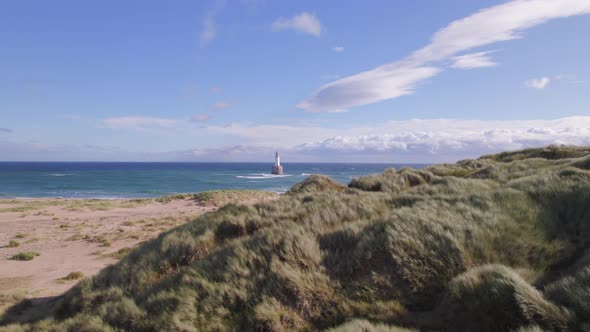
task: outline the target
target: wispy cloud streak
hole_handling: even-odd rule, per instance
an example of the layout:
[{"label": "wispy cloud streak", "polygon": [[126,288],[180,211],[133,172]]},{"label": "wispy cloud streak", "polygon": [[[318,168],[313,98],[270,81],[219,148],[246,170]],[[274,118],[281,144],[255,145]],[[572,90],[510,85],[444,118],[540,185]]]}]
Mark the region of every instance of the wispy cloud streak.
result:
[{"label": "wispy cloud streak", "polygon": [[525,86],[531,88],[539,90],[541,90],[548,86],[548,85],[551,81],[551,78],[547,77],[542,77],[540,78],[533,78],[526,81],[525,82]]},{"label": "wispy cloud streak", "polygon": [[[483,9],[465,18],[454,21],[434,34],[429,44],[403,59],[323,85],[309,98],[298,104],[299,108],[308,111],[322,111],[339,110],[395,98],[413,93],[418,84],[442,71],[441,62],[460,56],[462,52],[500,42],[521,38],[524,30],[551,20],[590,13],[590,1],[584,0],[517,0]],[[463,69],[470,67],[464,63],[466,59],[471,60],[472,68],[491,66],[493,62],[482,53],[473,53],[462,60],[455,58],[453,63]],[[475,57],[479,65],[473,65],[474,54],[479,54],[479,58]]]},{"label": "wispy cloud streak", "polygon": [[291,18],[279,18],[273,22],[271,28],[273,32],[277,32],[285,30],[292,30],[317,37],[321,35],[322,30],[322,26],[319,20],[315,14],[310,13],[306,12],[301,13],[296,15]]},{"label": "wispy cloud streak", "polygon": [[216,0],[213,5],[211,9],[209,9],[204,17],[201,22],[201,30],[199,34],[199,38],[201,47],[205,46],[215,39],[217,36],[217,25],[215,20],[218,13],[222,10],[225,5],[225,0]]},{"label": "wispy cloud streak", "polygon": [[279,125],[267,124],[252,125],[236,123],[224,126],[212,125],[200,126],[179,120],[129,117],[107,120],[111,127],[143,131],[159,129],[157,133],[204,137],[220,136],[225,138],[229,146],[212,149],[205,147],[199,149],[199,156],[211,161],[225,149],[232,149],[231,155],[240,160],[251,160],[241,159],[240,153],[246,156],[256,155],[260,151],[278,148],[295,154],[302,159],[322,155],[325,161],[348,156],[366,155],[368,158],[354,161],[376,161],[388,159],[403,161],[447,161],[456,158],[476,157],[481,154],[493,152],[554,144],[590,145],[590,116],[579,116],[549,120],[472,120],[450,119],[418,119],[386,122],[376,126],[359,126],[339,129],[316,126]]}]

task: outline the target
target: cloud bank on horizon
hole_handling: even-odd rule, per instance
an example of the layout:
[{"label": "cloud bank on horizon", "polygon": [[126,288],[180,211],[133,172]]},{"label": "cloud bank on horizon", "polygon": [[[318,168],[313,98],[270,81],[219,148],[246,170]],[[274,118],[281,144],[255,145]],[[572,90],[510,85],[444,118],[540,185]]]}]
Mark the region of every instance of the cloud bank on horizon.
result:
[{"label": "cloud bank on horizon", "polygon": [[590,1],[584,0],[516,0],[507,3],[483,9],[467,17],[454,21],[434,34],[429,44],[417,50],[405,58],[355,75],[349,76],[321,86],[311,97],[299,103],[297,107],[306,111],[318,112],[325,111],[340,111],[359,106],[412,94],[420,83],[439,74],[445,66],[444,62],[452,61],[451,68],[469,69],[496,66],[488,55],[490,51],[459,55],[460,53],[499,42],[522,38],[522,31],[551,20],[590,13]]},{"label": "cloud bank on horizon", "polygon": [[[246,139],[254,137],[261,131],[266,132],[271,141],[275,139],[280,142],[285,132],[309,132],[318,139],[306,141],[296,139],[271,146],[263,143],[263,137],[258,137],[252,144],[210,149],[206,148],[197,148],[192,151],[196,159],[207,160],[261,160],[273,149],[281,148],[293,160],[329,161],[338,160],[345,162],[351,156],[386,162],[413,162],[452,161],[459,159],[477,157],[482,154],[544,146],[552,144],[577,145],[590,145],[590,116],[586,117],[571,117],[552,120],[522,120],[514,121],[492,120],[418,119],[399,121],[392,121],[376,127],[359,127],[342,130],[322,130],[318,128],[290,127],[262,128],[258,126],[247,128],[240,128],[240,136]],[[224,128],[224,133],[231,136],[232,128]]]},{"label": "cloud bank on horizon", "polygon": [[[245,125],[190,127],[190,120],[182,120],[129,117],[120,119],[104,119],[103,123],[117,129],[129,129],[144,131],[153,129],[168,130],[172,133],[179,133],[179,123],[183,123],[180,128],[195,135],[205,135],[216,134],[237,137],[243,144],[215,148],[203,146],[188,150],[156,152],[152,153],[127,151],[123,149],[85,145],[53,145],[38,143],[12,143],[0,141],[0,151],[19,156],[19,160],[54,160],[55,156],[74,156],[72,160],[148,160],[159,161],[166,160],[189,161],[260,161],[268,159],[277,148],[282,152],[286,161],[334,161],[367,160],[375,162],[420,162],[427,163],[477,157],[482,154],[557,144],[590,146],[590,115],[549,120],[520,120],[516,121],[498,120],[420,119],[391,121],[375,127],[362,126],[343,129],[286,125]],[[305,132],[305,137],[295,134]]]}]

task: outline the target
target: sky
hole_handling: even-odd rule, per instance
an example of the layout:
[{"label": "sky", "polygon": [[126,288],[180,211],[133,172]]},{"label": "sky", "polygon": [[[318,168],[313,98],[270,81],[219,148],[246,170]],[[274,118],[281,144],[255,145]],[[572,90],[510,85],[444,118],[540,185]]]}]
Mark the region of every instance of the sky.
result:
[{"label": "sky", "polygon": [[409,1],[395,0],[337,1],[205,0],[199,1],[113,0],[3,0],[0,6],[0,161],[272,161],[276,149],[284,162],[448,162],[495,152],[555,144],[590,145],[590,0],[527,0],[499,1],[485,0]]}]

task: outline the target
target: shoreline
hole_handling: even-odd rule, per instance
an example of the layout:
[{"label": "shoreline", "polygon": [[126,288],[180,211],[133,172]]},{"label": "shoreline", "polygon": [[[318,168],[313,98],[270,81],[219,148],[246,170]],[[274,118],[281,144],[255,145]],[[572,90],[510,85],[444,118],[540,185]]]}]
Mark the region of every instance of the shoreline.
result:
[{"label": "shoreline", "polygon": [[187,195],[185,196],[204,194],[214,192],[253,192],[270,193],[280,195],[285,193],[289,190],[279,191],[275,190],[253,189],[216,189],[214,190],[209,190],[197,192],[186,192],[170,193],[165,195],[153,196],[119,196],[99,197],[101,196],[93,197],[75,197],[53,196],[0,196],[0,202],[12,200],[61,200],[65,201],[72,200],[156,200],[174,196]]}]

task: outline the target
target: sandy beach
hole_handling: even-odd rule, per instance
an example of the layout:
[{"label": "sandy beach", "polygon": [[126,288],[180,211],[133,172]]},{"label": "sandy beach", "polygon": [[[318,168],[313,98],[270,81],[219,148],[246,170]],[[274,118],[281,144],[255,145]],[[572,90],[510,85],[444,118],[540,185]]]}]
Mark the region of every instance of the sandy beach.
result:
[{"label": "sandy beach", "polygon": [[[211,211],[228,202],[252,203],[261,200],[275,199],[278,195],[266,192],[239,192],[226,191],[218,192],[199,197],[191,196],[168,197],[161,199],[117,199],[113,200],[44,198],[40,199],[0,199],[0,311],[23,298],[41,298],[61,294],[78,282],[81,276],[89,278],[108,265],[114,263],[137,245],[171,228],[187,222],[204,213]],[[29,253],[34,257],[30,260],[19,260],[14,255]]]}]

